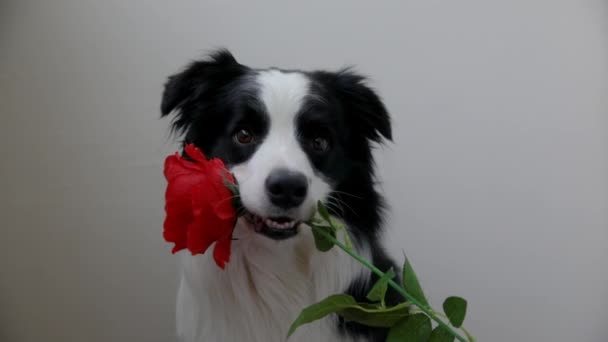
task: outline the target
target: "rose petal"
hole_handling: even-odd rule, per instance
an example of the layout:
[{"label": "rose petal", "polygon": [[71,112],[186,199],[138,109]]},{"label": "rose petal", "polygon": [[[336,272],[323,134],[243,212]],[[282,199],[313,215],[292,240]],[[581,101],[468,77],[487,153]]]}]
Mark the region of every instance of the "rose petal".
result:
[{"label": "rose petal", "polygon": [[165,209],[167,214],[163,227],[163,235],[166,240],[175,244],[173,252],[188,248],[192,254],[204,253],[215,241],[213,256],[219,267],[224,268],[230,257],[231,239],[237,217],[233,202],[233,195],[230,189],[226,186],[226,182],[236,184],[234,177],[225,167],[224,163],[219,159],[207,160],[202,151],[192,144],[187,144],[184,148],[184,153],[190,160],[177,154],[166,158],[164,173],[168,183],[165,195],[166,202]]},{"label": "rose petal", "polygon": [[201,177],[201,173],[193,173],[181,167],[178,156],[171,156],[166,159],[165,174],[168,180],[168,184],[165,193],[165,204],[166,218],[163,227],[163,236],[166,241],[175,243],[172,253],[174,253],[187,247],[187,229],[188,225],[193,219],[191,207],[191,193],[192,185],[200,181]]},{"label": "rose petal", "polygon": [[225,265],[230,259],[231,249],[231,245],[232,239],[230,235],[217,241],[214,247],[213,256],[216,263],[220,268],[225,269]]},{"label": "rose petal", "polygon": [[179,207],[167,207],[167,215],[163,225],[163,237],[167,242],[171,242],[175,244],[172,253],[174,253],[187,247],[187,228],[189,224],[193,219],[191,212]]},{"label": "rose petal", "polygon": [[210,237],[202,228],[201,221],[199,220],[195,220],[188,226],[187,235],[187,247],[192,255],[201,254],[205,253],[206,251],[216,240]]},{"label": "rose petal", "polygon": [[[206,250],[210,244],[227,235],[231,234],[234,223],[220,218],[212,207],[215,194],[209,191],[210,186],[206,180],[193,187],[192,192],[192,200],[193,214],[195,218],[195,222],[188,229],[188,241],[189,249],[192,244],[197,252],[202,248]],[[202,241],[190,241],[191,238]]]},{"label": "rose petal", "polygon": [[184,149],[186,154],[192,159],[196,161],[202,165],[203,167],[207,167],[208,162],[206,157],[200,149],[193,144],[191,143],[186,145]]},{"label": "rose petal", "polygon": [[195,162],[189,161],[183,158],[178,154],[169,156],[165,159],[164,170],[164,174],[166,179],[170,182],[172,181],[174,177],[189,174],[193,174],[204,175],[205,170],[203,165]]},{"label": "rose petal", "polygon": [[217,217],[223,220],[231,220],[236,217],[236,212],[234,207],[232,203],[232,195],[215,204],[214,208],[214,212]]}]

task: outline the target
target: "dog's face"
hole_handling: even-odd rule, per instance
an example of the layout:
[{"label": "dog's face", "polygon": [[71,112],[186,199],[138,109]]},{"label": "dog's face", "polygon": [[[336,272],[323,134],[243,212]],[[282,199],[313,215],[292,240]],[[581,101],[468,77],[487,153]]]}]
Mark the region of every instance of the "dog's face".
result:
[{"label": "dog's face", "polygon": [[391,137],[390,122],[387,112],[376,94],[363,83],[363,78],[347,70],[335,73],[323,72],[282,71],[277,69],[255,70],[239,64],[227,51],[220,51],[206,61],[195,62],[179,74],[172,76],[166,84],[161,108],[164,115],[177,110],[174,128],[185,134],[185,141],[199,146],[208,156],[222,159],[234,174],[239,184],[241,201],[247,213],[245,218],[252,230],[274,239],[285,239],[297,235],[299,222],[309,219],[314,214],[317,201],[324,201],[339,215],[338,209],[349,205],[340,199],[340,192],[355,196],[350,188],[360,182],[371,182],[373,173],[370,142]]}]

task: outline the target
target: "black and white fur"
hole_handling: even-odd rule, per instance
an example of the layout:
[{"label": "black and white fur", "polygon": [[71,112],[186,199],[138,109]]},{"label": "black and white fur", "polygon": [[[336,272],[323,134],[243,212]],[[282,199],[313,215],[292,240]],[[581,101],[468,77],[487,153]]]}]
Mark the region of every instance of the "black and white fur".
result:
[{"label": "black and white fur", "polygon": [[[177,301],[177,328],[180,339],[186,342],[285,342],[288,327],[303,308],[332,294],[347,293],[362,301],[376,278],[336,247],[325,254],[316,250],[310,229],[299,224],[314,214],[315,203],[319,200],[326,202],[332,215],[346,223],[358,251],[384,270],[394,265],[380,245],[383,201],[374,188],[372,143],[391,138],[390,118],[379,97],[366,85],[363,77],[348,69],[335,72],[314,71],[310,72],[275,69],[253,69],[238,63],[228,51],[220,50],[204,60],[194,62],[166,82],[161,108],[163,116],[174,113],[173,129],[184,134],[184,143],[194,143],[209,157],[218,157],[225,161],[239,183],[241,200],[248,214],[238,220],[234,235],[231,259],[224,271],[216,266],[210,255],[191,256],[186,251],[181,254],[181,277]],[[289,341],[385,341],[386,330],[366,327],[331,316],[298,329]],[[269,192],[268,179],[277,172],[306,180],[295,201],[286,204]],[[389,292],[387,301],[392,304],[399,300],[397,293]]]}]

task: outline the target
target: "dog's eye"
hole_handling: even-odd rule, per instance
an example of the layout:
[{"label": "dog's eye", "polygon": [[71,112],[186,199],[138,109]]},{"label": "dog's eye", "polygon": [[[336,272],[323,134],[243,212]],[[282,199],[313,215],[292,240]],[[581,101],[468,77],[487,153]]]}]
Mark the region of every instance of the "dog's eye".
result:
[{"label": "dog's eye", "polygon": [[311,141],[311,145],[313,149],[317,152],[326,152],[329,148],[329,141],[326,139],[322,137],[316,137]]},{"label": "dog's eye", "polygon": [[239,129],[233,136],[234,141],[239,144],[244,145],[250,144],[255,141],[254,140],[254,136],[252,132],[246,129]]}]

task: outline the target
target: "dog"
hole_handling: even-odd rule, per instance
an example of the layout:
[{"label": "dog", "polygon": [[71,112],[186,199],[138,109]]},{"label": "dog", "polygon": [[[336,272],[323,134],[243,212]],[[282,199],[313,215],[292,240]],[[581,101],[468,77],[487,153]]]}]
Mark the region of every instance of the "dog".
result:
[{"label": "dog", "polygon": [[[392,139],[390,116],[380,98],[366,83],[366,79],[349,68],[334,72],[252,68],[239,63],[229,51],[221,49],[201,60],[193,62],[180,72],[168,78],[162,97],[161,109],[162,117],[173,114],[172,130],[183,137],[183,143],[193,143],[209,157],[222,159],[238,181],[241,201],[246,214],[240,217],[234,230],[231,259],[224,270],[218,268],[210,256],[179,253],[181,269],[176,311],[177,335],[183,342],[278,342],[286,340],[288,329],[302,309],[333,294],[347,293],[361,302],[378,278],[338,248],[325,252],[316,251],[311,229],[301,223],[315,214],[317,200],[324,201],[332,216],[344,222],[358,252],[384,271],[395,265],[380,244],[384,203],[375,187],[374,164],[372,149],[376,144]],[[301,327],[288,339],[293,342],[312,341],[384,341],[388,331],[345,321],[335,314]],[[385,302],[390,305],[404,300],[390,289]]]}]

